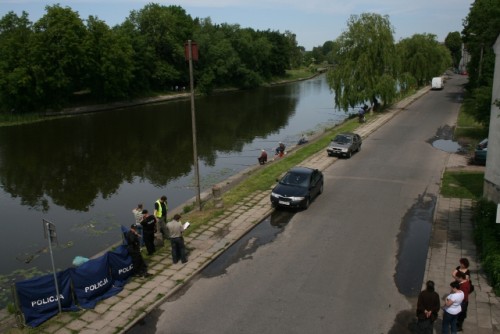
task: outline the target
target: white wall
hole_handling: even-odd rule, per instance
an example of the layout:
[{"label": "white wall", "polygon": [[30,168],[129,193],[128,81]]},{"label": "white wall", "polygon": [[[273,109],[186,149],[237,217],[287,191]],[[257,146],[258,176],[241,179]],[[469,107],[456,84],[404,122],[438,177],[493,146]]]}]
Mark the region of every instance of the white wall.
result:
[{"label": "white wall", "polygon": [[493,47],[496,56],[492,95],[492,104],[489,130],[487,159],[486,163],[484,187],[484,197],[496,203],[500,203],[500,109],[494,104],[495,100],[500,100],[500,35],[499,35]]}]

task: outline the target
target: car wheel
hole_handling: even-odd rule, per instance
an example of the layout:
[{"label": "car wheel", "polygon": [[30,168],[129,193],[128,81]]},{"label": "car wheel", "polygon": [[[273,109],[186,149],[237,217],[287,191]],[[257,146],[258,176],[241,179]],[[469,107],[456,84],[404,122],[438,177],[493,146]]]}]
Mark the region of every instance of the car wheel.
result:
[{"label": "car wheel", "polygon": [[361,145],[359,145],[357,151],[358,152],[360,152],[361,148]]},{"label": "car wheel", "polygon": [[322,183],[319,189],[318,195],[323,193],[324,188],[324,184]]},{"label": "car wheel", "polygon": [[311,199],[307,198],[303,206],[304,211],[305,210],[308,209],[308,208],[310,204],[310,200]]},{"label": "car wheel", "polygon": [[348,159],[352,157],[352,151],[348,151],[347,155],[346,156]]}]

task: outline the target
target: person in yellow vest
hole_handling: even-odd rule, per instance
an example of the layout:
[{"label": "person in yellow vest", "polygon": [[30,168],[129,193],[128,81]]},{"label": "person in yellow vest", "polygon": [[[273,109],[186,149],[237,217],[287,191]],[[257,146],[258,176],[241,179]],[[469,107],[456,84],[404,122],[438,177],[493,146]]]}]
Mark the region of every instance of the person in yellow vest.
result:
[{"label": "person in yellow vest", "polygon": [[164,240],[170,239],[169,238],[168,231],[166,226],[167,216],[168,206],[167,201],[167,197],[164,195],[154,203],[154,215],[157,219],[158,225],[158,231],[160,231]]}]

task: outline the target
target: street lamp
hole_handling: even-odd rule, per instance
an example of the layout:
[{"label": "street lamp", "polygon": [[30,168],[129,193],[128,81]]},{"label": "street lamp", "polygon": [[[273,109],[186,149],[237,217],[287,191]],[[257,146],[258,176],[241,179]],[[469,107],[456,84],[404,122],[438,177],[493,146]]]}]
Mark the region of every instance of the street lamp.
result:
[{"label": "street lamp", "polygon": [[197,191],[196,196],[196,200],[199,210],[201,210],[200,182],[199,173],[198,157],[197,152],[196,129],[195,109],[194,96],[193,70],[193,66],[192,64],[193,60],[198,61],[198,53],[197,44],[192,42],[193,41],[189,40],[185,44],[185,56],[189,63],[190,81],[191,103],[192,128],[193,148],[193,159],[195,178],[195,182]]}]

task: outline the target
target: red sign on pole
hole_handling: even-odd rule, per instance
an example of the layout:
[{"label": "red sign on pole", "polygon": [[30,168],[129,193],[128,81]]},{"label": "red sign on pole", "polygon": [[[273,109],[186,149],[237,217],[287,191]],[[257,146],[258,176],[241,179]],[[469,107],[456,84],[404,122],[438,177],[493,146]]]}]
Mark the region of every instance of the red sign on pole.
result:
[{"label": "red sign on pole", "polygon": [[189,50],[189,46],[191,46],[191,60],[198,61],[198,51],[197,44],[194,42],[189,41],[185,43],[185,57],[186,61],[189,61],[190,59],[189,54],[190,54]]}]

